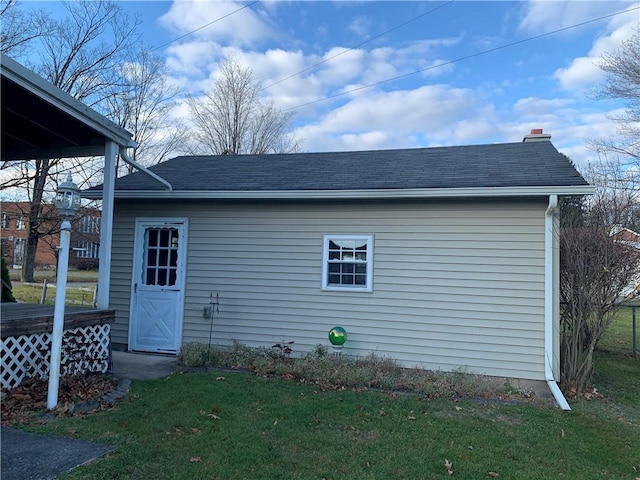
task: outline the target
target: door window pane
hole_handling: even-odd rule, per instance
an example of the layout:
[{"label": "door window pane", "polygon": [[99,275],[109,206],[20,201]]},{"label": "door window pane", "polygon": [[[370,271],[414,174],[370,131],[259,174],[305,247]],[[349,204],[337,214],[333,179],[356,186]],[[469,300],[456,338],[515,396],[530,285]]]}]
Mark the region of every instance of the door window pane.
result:
[{"label": "door window pane", "polygon": [[145,285],[172,286],[176,284],[177,276],[178,252],[178,230],[174,228],[147,228],[145,234],[145,247],[147,250],[145,257]]}]

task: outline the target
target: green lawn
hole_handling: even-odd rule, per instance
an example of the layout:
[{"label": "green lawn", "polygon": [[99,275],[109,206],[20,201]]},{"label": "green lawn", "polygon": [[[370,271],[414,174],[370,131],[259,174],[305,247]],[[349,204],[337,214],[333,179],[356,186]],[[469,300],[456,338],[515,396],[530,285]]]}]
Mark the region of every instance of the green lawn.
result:
[{"label": "green lawn", "polygon": [[[68,282],[83,282],[96,283],[98,279],[98,270],[78,270],[70,269],[68,272]],[[39,270],[34,272],[34,278],[36,282],[41,283],[45,279],[51,283],[55,283],[56,279],[56,270]],[[14,269],[10,269],[10,278],[12,282],[19,282],[21,273],[20,270]]]},{"label": "green lawn", "polygon": [[[632,355],[632,307],[625,307],[620,312],[615,321],[609,327],[599,344],[599,350],[619,355]],[[636,309],[636,348],[639,349],[640,345],[638,338],[640,327],[640,305]]]},{"label": "green lawn", "polygon": [[[16,300],[27,303],[40,303],[43,289],[43,285],[25,284],[14,283],[12,291]],[[66,305],[85,306],[92,307],[94,291],[91,287],[74,288],[68,287],[66,291]],[[56,288],[48,286],[45,304],[51,305],[55,304]]]},{"label": "green lawn", "polygon": [[515,405],[469,401],[432,401],[410,396],[394,396],[372,391],[321,391],[311,386],[237,373],[225,374],[223,381],[218,373],[193,373],[148,382],[135,382],[128,397],[113,410],[81,418],[68,418],[55,421],[46,427],[46,431],[113,444],[118,448],[108,457],[81,468],[64,478],[90,478],[297,479],[388,479],[449,478],[444,459],[451,461],[457,478],[485,479],[492,471],[508,479],[635,479],[634,467],[640,469],[640,440],[639,423],[629,424],[594,411],[586,402],[569,413],[545,406]]},{"label": "green lawn", "polygon": [[[488,400],[427,399],[413,395],[395,395],[373,390],[324,388],[287,380],[265,378],[250,374],[215,371],[179,374],[152,381],[134,381],[130,393],[111,409],[83,417],[58,418],[44,425],[30,424],[27,428],[115,445],[115,452],[60,478],[97,479],[439,479],[451,478],[444,462],[451,462],[454,479],[588,479],[631,480],[640,477],[640,361],[622,351],[597,353],[593,395],[571,400],[572,412],[564,412],[547,404]],[[618,329],[625,330],[626,320],[622,316],[603,341],[603,345],[618,345]]]}]

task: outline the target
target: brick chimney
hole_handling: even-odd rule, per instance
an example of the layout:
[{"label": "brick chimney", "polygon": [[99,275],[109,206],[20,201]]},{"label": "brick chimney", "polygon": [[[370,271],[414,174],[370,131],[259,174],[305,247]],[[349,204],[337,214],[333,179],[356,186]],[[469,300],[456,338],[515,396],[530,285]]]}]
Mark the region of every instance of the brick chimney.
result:
[{"label": "brick chimney", "polygon": [[524,136],[523,141],[524,142],[550,141],[551,135],[543,133],[543,129],[531,129],[530,134]]}]

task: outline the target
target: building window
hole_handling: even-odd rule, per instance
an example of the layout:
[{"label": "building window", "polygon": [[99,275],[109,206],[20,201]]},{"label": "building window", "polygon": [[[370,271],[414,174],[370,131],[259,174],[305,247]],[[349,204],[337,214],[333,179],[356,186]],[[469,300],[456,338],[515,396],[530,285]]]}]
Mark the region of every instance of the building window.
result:
[{"label": "building window", "polygon": [[23,215],[21,215],[17,218],[16,223],[16,229],[18,230],[22,230],[26,229],[26,225],[25,218]]},{"label": "building window", "polygon": [[14,268],[18,268],[22,266],[24,256],[25,242],[25,238],[15,238],[13,263]]},{"label": "building window", "polygon": [[328,290],[364,291],[368,292],[372,291],[373,265],[373,235],[326,235],[324,239],[323,258],[323,275],[322,288]]},{"label": "building window", "polygon": [[6,229],[10,228],[9,227],[9,216],[7,213],[3,212],[1,216],[1,222],[0,224],[1,228]]},{"label": "building window", "polygon": [[78,241],[74,249],[78,258],[96,259],[99,258],[99,244],[94,242],[84,240],[82,241]]},{"label": "building window", "polygon": [[96,234],[99,233],[100,223],[100,217],[90,216],[84,216],[79,219],[78,224],[78,231],[82,233]]}]

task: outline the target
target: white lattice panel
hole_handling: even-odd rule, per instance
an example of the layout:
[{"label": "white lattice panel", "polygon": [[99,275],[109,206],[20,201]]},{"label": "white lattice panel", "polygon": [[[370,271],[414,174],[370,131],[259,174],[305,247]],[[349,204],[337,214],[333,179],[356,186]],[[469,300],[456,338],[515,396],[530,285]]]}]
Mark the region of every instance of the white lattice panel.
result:
[{"label": "white lattice panel", "polygon": [[[1,380],[3,389],[12,389],[19,385],[26,378],[36,377],[44,378],[48,377],[50,360],[51,333],[38,333],[13,337],[9,337],[2,341],[1,348]],[[63,340],[61,356],[61,375],[74,375],[79,373],[96,372],[105,373],[108,367],[109,350],[110,324],[103,324],[65,330],[63,334]]]}]

